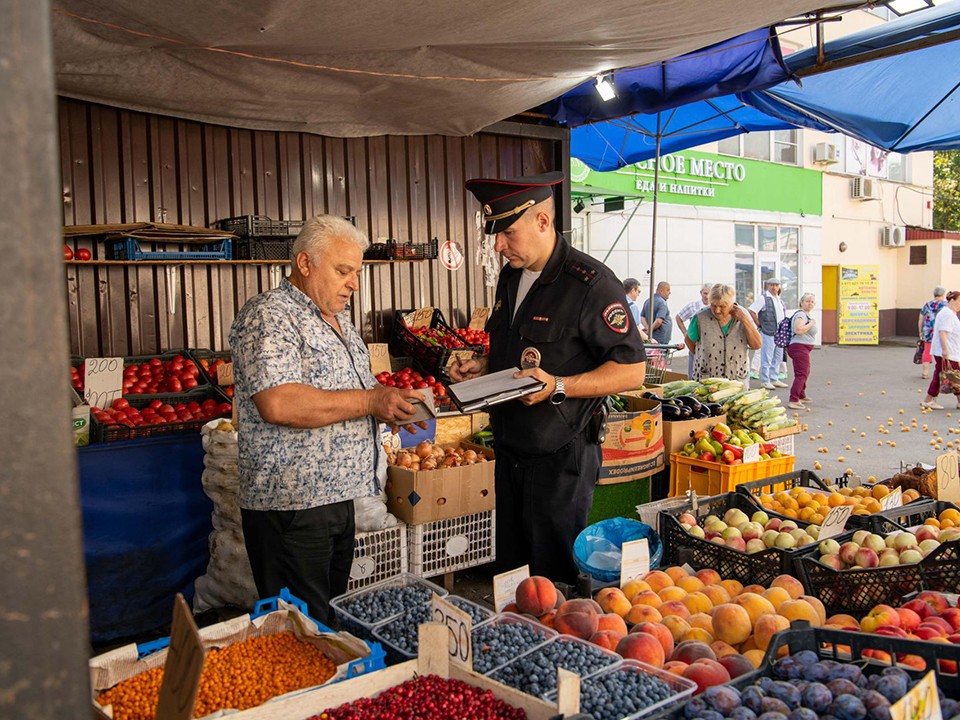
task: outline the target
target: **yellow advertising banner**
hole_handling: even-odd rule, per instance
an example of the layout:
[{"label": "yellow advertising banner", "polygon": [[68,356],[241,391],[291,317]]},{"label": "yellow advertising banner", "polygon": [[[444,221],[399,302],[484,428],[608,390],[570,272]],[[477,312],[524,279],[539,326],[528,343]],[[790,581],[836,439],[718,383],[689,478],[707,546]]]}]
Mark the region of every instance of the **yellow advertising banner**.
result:
[{"label": "yellow advertising banner", "polygon": [[879,270],[877,265],[859,265],[857,266],[840,266],[838,298],[839,344],[860,345],[877,345],[879,337]]}]

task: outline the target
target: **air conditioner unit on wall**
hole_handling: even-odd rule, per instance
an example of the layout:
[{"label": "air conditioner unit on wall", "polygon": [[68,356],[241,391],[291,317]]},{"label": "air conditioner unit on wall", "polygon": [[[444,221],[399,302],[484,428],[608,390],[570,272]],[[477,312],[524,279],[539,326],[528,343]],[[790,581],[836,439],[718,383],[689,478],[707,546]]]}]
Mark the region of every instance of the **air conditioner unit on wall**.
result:
[{"label": "air conditioner unit on wall", "polygon": [[857,177],[853,179],[851,186],[851,198],[863,201],[871,200],[875,200],[879,198],[879,185],[878,181],[870,178],[862,177]]},{"label": "air conditioner unit on wall", "polygon": [[906,226],[891,226],[886,226],[881,229],[881,247],[904,247],[906,240]]},{"label": "air conditioner unit on wall", "polygon": [[814,163],[825,164],[830,164],[839,162],[839,149],[837,145],[829,142],[821,142],[814,145]]}]

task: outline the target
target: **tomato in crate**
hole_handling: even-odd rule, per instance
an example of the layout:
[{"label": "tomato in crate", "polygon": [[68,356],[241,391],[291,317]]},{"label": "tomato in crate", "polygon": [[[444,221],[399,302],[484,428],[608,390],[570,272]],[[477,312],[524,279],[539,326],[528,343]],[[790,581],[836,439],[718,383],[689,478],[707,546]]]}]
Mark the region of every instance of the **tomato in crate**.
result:
[{"label": "tomato in crate", "polygon": [[481,329],[462,328],[458,328],[454,331],[469,345],[481,346],[484,348],[483,355],[489,354],[489,333]]}]

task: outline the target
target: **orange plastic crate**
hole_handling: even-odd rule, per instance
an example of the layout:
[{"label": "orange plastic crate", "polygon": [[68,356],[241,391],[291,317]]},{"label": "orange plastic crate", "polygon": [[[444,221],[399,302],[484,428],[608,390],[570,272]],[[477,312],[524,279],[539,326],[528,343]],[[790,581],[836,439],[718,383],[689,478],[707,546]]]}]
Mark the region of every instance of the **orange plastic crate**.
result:
[{"label": "orange plastic crate", "polygon": [[790,472],[794,469],[795,456],[785,456],[746,464],[732,465],[695,459],[674,452],[670,457],[670,497],[685,495],[688,490],[694,490],[698,496],[711,496],[734,491],[740,483],[762,479]]}]

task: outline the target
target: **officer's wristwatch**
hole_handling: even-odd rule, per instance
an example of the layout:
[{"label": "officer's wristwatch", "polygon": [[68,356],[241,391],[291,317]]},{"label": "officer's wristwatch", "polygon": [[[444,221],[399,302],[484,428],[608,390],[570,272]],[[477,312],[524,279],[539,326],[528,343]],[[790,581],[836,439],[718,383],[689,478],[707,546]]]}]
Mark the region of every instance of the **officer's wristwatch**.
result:
[{"label": "officer's wristwatch", "polygon": [[550,398],[551,403],[555,405],[559,405],[566,399],[566,395],[564,381],[562,377],[556,376],[555,379],[555,389]]}]

